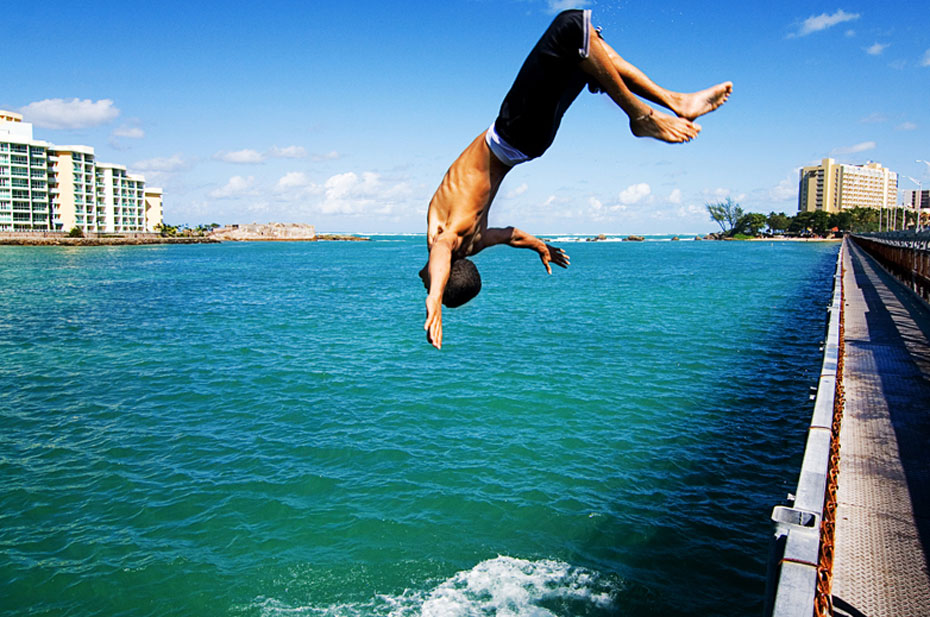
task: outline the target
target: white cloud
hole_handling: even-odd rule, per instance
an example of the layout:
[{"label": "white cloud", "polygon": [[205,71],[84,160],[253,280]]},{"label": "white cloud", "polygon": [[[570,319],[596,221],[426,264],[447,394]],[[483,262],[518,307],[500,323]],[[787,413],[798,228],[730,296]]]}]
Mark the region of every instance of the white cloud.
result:
[{"label": "white cloud", "polygon": [[880,55],[884,50],[890,46],[890,44],[881,44],[876,42],[876,43],[865,49],[866,53],[870,55]]},{"label": "white cloud", "polygon": [[676,213],[679,218],[683,218],[699,216],[703,217],[707,215],[707,210],[705,206],[700,206],[689,204],[687,207],[683,206],[677,209]]},{"label": "white cloud", "polygon": [[912,122],[906,121],[895,127],[898,131],[912,131],[918,129],[918,125]]},{"label": "white cloud", "polygon": [[835,155],[840,155],[855,154],[874,149],[878,145],[873,141],[867,141],[852,146],[836,148],[830,152]]},{"label": "white cloud", "polygon": [[783,202],[798,198],[797,197],[798,185],[799,181],[796,170],[794,174],[784,179],[777,185],[768,190],[768,195],[769,199],[774,202]]},{"label": "white cloud", "polygon": [[315,162],[330,160],[336,160],[340,158],[341,154],[335,150],[324,154],[317,154],[313,155],[312,160]]},{"label": "white cloud", "polygon": [[680,204],[682,201],[682,193],[680,189],[676,188],[670,194],[667,199],[668,202],[674,204]]},{"label": "white cloud", "polygon": [[31,122],[40,127],[51,129],[76,129],[92,127],[108,123],[115,119],[120,112],[111,99],[104,99],[95,102],[88,99],[80,100],[75,98],[70,100],[58,99],[48,99],[30,103],[19,110],[27,122]]},{"label": "white cloud", "polygon": [[213,157],[214,159],[230,163],[239,164],[251,164],[262,163],[265,159],[264,155],[255,150],[249,149],[244,149],[239,151],[227,152],[218,152]]},{"label": "white cloud", "polygon": [[622,204],[629,205],[637,203],[649,196],[651,192],[650,186],[646,183],[639,183],[630,186],[623,190],[619,195],[619,199]]},{"label": "white cloud", "polygon": [[877,123],[884,123],[889,119],[883,114],[878,112],[874,112],[870,114],[870,115],[860,119],[860,123],[868,124]]},{"label": "white cloud", "polygon": [[178,153],[172,156],[165,158],[166,157],[148,159],[136,162],[131,168],[143,172],[149,171],[164,172],[174,172],[179,171],[189,166]]},{"label": "white cloud", "polygon": [[290,146],[281,148],[274,146],[269,150],[267,157],[278,158],[304,158],[307,156],[307,152],[303,147],[297,146]]},{"label": "white cloud", "polygon": [[125,138],[136,139],[144,138],[145,134],[144,130],[140,128],[123,125],[113,131],[112,136]]},{"label": "white cloud", "polygon": [[816,16],[811,16],[802,22],[797,33],[791,36],[801,37],[830,28],[838,24],[858,19],[860,15],[856,13],[848,13],[840,9],[831,15],[826,13]]},{"label": "white cloud", "polygon": [[218,199],[223,199],[247,194],[251,188],[254,182],[254,177],[245,178],[241,176],[234,176],[229,179],[226,185],[210,192],[208,196]]},{"label": "white cloud", "polygon": [[312,185],[305,173],[301,172],[289,172],[279,179],[276,185],[276,190],[280,192],[290,190],[303,188]]},{"label": "white cloud", "polygon": [[310,178],[303,172],[288,172],[277,181],[274,188],[274,192],[284,201],[302,201],[314,196],[317,196],[323,193],[323,188],[310,180]]},{"label": "white cloud", "polygon": [[392,185],[386,184],[376,172],[363,172],[360,176],[353,171],[331,176],[323,185],[324,200],[318,205],[323,214],[387,214],[392,211],[397,199],[410,194],[410,188],[406,182],[399,182]]},{"label": "white cloud", "polygon": [[930,67],[930,49],[928,49],[924,54],[921,59],[920,62],[920,66],[925,67]]},{"label": "white cloud", "polygon": [[236,164],[258,164],[263,163],[270,158],[277,158],[298,159],[307,157],[307,153],[306,149],[300,146],[290,146],[282,148],[277,146],[274,146],[264,153],[254,149],[244,149],[230,152],[224,151],[218,152],[212,156],[216,160]]},{"label": "white cloud", "polygon": [[702,191],[702,193],[706,201],[718,201],[723,200],[729,197],[738,203],[743,201],[746,197],[745,193],[734,195],[731,190],[727,188],[720,187],[715,189],[706,189]]},{"label": "white cloud", "polygon": [[508,192],[505,196],[506,198],[511,199],[521,195],[525,193],[528,189],[528,183],[522,183],[522,184]]}]

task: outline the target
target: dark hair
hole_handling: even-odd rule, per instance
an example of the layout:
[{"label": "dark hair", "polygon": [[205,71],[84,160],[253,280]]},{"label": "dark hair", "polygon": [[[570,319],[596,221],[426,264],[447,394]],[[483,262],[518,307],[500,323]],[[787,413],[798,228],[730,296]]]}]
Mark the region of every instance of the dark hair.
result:
[{"label": "dark hair", "polygon": [[443,295],[443,303],[446,307],[453,308],[463,305],[476,296],[481,291],[481,279],[477,267],[470,260],[463,258],[452,261],[449,279]]}]

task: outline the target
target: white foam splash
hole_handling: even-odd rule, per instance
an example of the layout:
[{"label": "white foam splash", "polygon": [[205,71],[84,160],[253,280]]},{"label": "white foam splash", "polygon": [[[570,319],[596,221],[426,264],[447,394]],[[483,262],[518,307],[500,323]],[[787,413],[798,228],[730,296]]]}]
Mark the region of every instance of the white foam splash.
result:
[{"label": "white foam splash", "polygon": [[566,563],[552,560],[530,561],[504,556],[482,562],[470,570],[458,573],[431,592],[420,610],[421,617],[475,617],[489,615],[500,617],[548,617],[556,614],[539,605],[548,600],[574,600],[593,603],[601,607],[610,606],[611,600],[609,591],[596,591],[595,574],[582,569],[574,568]]},{"label": "white foam splash", "polygon": [[396,596],[380,595],[368,602],[318,606],[294,606],[269,598],[261,598],[251,606],[264,616],[363,617],[376,616],[399,617],[556,617],[557,613],[544,606],[583,605],[587,612],[597,613],[609,609],[614,602],[615,588],[603,581],[597,573],[554,560],[532,561],[505,556],[480,562],[472,569],[459,572],[429,591],[408,591]]}]

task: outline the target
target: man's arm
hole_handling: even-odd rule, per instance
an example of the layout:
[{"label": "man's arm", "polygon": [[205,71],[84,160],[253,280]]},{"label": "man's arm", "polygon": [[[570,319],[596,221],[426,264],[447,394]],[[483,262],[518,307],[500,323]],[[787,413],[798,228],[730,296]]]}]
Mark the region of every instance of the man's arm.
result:
[{"label": "man's arm", "polygon": [[552,274],[551,262],[565,269],[571,264],[568,255],[561,249],[547,244],[538,238],[528,233],[514,227],[506,228],[487,228],[482,235],[480,244],[476,248],[475,253],[488,247],[500,244],[506,244],[515,248],[528,248],[537,252],[548,273]]},{"label": "man's arm", "polygon": [[428,269],[430,282],[428,295],[426,299],[427,316],[424,328],[427,332],[428,341],[437,349],[441,349],[442,341],[442,302],[443,294],[449,278],[453,245],[450,239],[439,237],[434,241],[430,250]]}]

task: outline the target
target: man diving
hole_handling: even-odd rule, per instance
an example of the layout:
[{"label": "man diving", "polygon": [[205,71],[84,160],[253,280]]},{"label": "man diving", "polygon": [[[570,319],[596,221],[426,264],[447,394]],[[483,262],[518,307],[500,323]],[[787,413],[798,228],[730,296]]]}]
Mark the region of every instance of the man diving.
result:
[{"label": "man diving", "polygon": [[[649,137],[671,143],[685,143],[695,138],[702,128],[693,121],[723,104],[732,92],[732,82],[725,82],[695,93],[674,93],[655,84],[644,73],[618,55],[591,26],[591,10],[566,10],[557,16],[529,54],[502,103],[498,117],[488,130],[480,134],[450,166],[429,204],[427,239],[430,259],[419,275],[428,291],[426,302],[427,315],[424,327],[429,342],[440,350],[442,345],[442,303],[449,307],[462,305],[480,292],[480,276],[468,257],[498,243],[536,251],[548,273],[552,273],[551,263],[566,269],[570,259],[564,251],[514,227],[488,228],[488,210],[503,180],[513,166],[540,156],[552,144],[564,113],[586,85],[591,92],[605,92],[628,115],[631,133],[638,137]],[[672,111],[674,116],[654,109],[637,97],[642,97]]]}]

